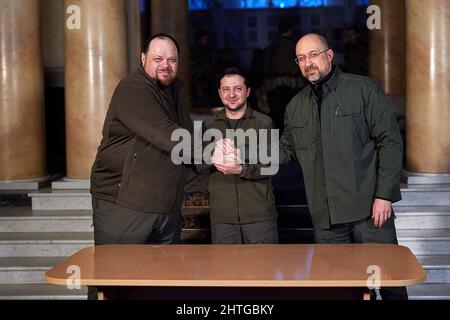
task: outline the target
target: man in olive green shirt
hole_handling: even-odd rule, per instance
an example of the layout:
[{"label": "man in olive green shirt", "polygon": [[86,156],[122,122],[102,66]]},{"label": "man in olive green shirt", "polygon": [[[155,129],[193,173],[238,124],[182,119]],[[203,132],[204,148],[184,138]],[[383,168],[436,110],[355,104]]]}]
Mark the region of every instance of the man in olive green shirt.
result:
[{"label": "man in olive green shirt", "polygon": [[[298,41],[296,47],[296,60],[302,74],[311,83],[297,94],[287,106],[285,118],[285,129],[280,141],[280,163],[287,162],[294,158],[299,162],[303,170],[305,187],[317,243],[397,243],[392,203],[401,199],[399,183],[402,166],[402,158],[403,144],[396,120],[382,88],[371,78],[344,73],[332,64],[333,54],[325,38],[316,34],[307,34]],[[406,287],[386,288],[379,290],[383,299],[407,299]]]},{"label": "man in olive green shirt", "polygon": [[[260,163],[252,163],[252,154],[250,143],[255,142],[261,146],[270,142],[259,139],[255,141],[250,141],[244,138],[246,133],[265,131],[269,133],[272,128],[272,120],[267,116],[252,109],[246,101],[251,91],[246,77],[239,69],[232,67],[224,70],[219,77],[218,92],[225,109],[204,122],[204,130],[217,130],[226,139],[228,130],[236,130],[228,139],[218,140],[211,162],[213,164],[209,182],[211,228],[212,242],[216,244],[269,244],[278,243],[277,215],[270,175],[265,175],[261,170],[264,165]],[[226,156],[221,150],[233,149],[235,144],[240,153],[234,154],[234,150]]]}]

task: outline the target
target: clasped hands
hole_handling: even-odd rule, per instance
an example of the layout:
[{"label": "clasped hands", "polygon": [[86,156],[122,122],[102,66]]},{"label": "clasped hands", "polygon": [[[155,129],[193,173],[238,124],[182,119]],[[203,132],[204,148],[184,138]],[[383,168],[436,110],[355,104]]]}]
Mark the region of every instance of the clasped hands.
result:
[{"label": "clasped hands", "polygon": [[235,148],[233,141],[229,139],[221,139],[216,142],[216,144],[211,161],[214,166],[221,172],[226,175],[236,174],[240,174],[242,171],[242,162],[240,158],[240,150],[237,148]]}]

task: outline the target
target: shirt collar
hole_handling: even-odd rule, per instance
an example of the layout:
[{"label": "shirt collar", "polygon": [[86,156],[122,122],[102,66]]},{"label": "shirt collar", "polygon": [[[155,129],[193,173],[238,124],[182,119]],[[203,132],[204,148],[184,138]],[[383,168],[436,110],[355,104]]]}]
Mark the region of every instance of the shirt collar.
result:
[{"label": "shirt collar", "polygon": [[[243,116],[241,119],[248,118],[254,117],[253,116],[253,111],[249,104],[248,100],[247,102],[247,107]],[[217,115],[217,119],[226,120],[225,107],[224,109],[220,111]]]}]

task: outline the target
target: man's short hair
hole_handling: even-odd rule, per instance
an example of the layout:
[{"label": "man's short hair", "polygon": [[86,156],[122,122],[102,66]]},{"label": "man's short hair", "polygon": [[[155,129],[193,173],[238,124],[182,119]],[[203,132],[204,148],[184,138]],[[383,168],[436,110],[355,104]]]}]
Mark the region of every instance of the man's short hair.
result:
[{"label": "man's short hair", "polygon": [[158,34],[154,34],[147,38],[147,39],[145,42],[142,52],[146,54],[147,54],[149,47],[150,44],[152,40],[157,38],[160,39],[170,40],[175,44],[177,51],[178,55],[180,55],[180,48],[175,38],[168,34],[164,33],[156,33]]},{"label": "man's short hair", "polygon": [[235,67],[230,67],[225,69],[220,73],[218,74],[217,79],[217,88],[220,89],[220,80],[226,76],[234,75],[238,75],[244,78],[244,83],[248,89],[249,86],[250,88],[250,84],[248,79],[246,76],[239,68]]}]

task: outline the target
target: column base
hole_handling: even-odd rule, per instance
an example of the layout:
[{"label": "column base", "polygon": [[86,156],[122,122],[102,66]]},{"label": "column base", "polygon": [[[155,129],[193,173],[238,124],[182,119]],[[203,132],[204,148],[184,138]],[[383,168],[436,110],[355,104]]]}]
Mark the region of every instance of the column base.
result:
[{"label": "column base", "polygon": [[411,172],[403,170],[402,174],[401,181],[407,184],[423,185],[438,184],[450,184],[450,173],[421,173]]},{"label": "column base", "polygon": [[65,190],[88,189],[90,189],[90,180],[88,179],[72,179],[65,177],[64,178],[56,181],[52,182],[52,189],[60,190],[64,189]]},{"label": "column base", "polygon": [[0,180],[0,193],[17,193],[17,191],[23,190],[27,192],[31,190],[39,190],[39,189],[49,185],[51,181],[56,177],[48,175],[33,179],[26,179],[4,180]]}]

